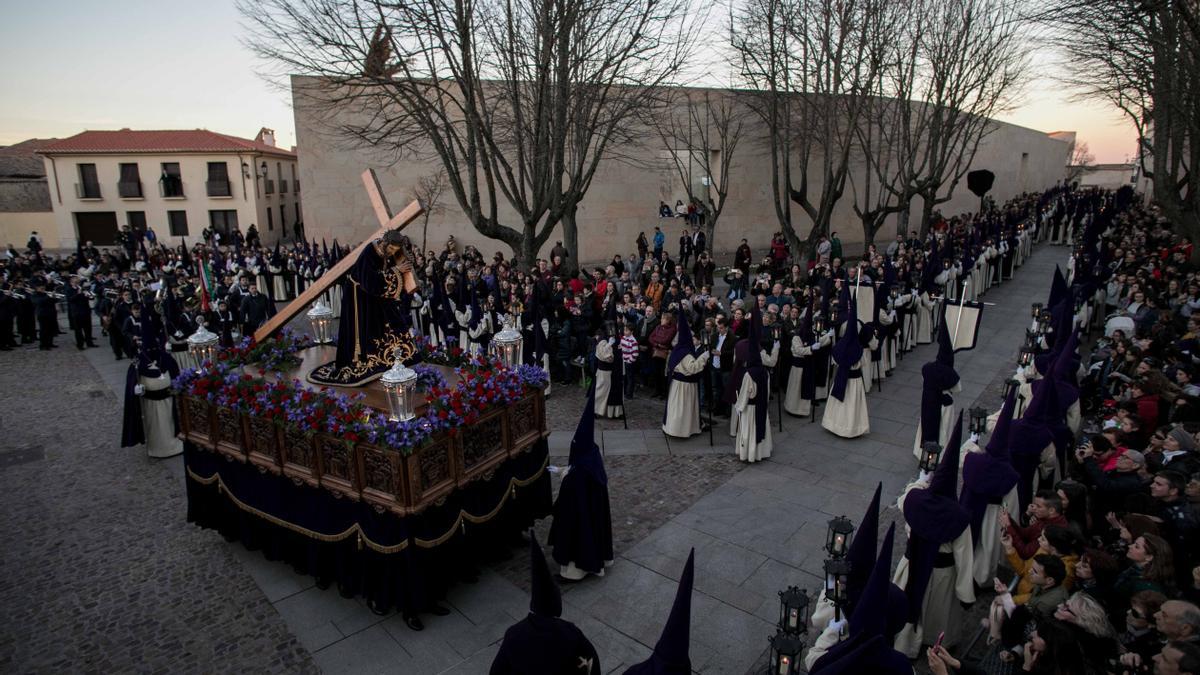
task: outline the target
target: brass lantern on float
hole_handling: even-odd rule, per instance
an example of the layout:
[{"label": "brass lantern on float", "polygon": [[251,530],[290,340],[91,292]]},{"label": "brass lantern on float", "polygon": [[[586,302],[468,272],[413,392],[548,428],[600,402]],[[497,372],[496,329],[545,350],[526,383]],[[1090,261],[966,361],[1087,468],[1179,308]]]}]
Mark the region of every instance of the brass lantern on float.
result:
[{"label": "brass lantern on float", "polygon": [[326,304],[322,298],[318,298],[311,309],[306,314],[311,324],[314,336],[314,340],[319,344],[328,344],[332,342],[333,312],[331,308]]},{"label": "brass lantern on float", "polygon": [[492,352],[494,357],[498,359],[506,369],[515,369],[521,364],[523,340],[521,332],[516,329],[511,321],[506,324],[504,328],[494,336],[492,343]]},{"label": "brass lantern on float", "polygon": [[389,421],[408,421],[415,418],[417,386],[418,379],[416,372],[404,365],[398,349],[396,359],[393,366],[380,377],[380,381],[384,389],[389,408]]},{"label": "brass lantern on float", "polygon": [[202,368],[205,362],[215,362],[217,357],[219,336],[207,330],[202,320],[193,334],[187,338],[187,342],[189,354],[194,358],[198,368]]}]

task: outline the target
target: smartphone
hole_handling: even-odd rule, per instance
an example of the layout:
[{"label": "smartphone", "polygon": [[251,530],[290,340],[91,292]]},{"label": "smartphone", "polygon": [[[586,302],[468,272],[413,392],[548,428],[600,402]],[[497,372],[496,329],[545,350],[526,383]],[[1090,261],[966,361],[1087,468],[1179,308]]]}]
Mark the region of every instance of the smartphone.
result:
[{"label": "smartphone", "polygon": [[936,641],[933,647],[934,650],[937,650],[941,645],[943,641],[945,633],[944,631],[940,632]]}]

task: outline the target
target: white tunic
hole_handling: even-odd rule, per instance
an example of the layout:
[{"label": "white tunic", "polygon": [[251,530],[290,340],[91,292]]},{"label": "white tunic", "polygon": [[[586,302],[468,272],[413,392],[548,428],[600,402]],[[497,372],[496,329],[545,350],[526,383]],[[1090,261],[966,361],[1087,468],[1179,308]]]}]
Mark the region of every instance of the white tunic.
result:
[{"label": "white tunic", "polygon": [[757,388],[749,373],[745,373],[735,405],[736,417],[735,449],[740,460],[751,462],[756,462],[770,457],[772,446],[772,437],[768,406],[765,432],[762,442],[757,441],[757,418],[755,406],[751,401],[757,394]]},{"label": "white tunic", "polygon": [[[672,379],[670,382],[665,420],[662,426],[663,433],[673,437],[686,438],[701,433],[701,418],[699,406],[699,383],[683,382]],[[692,376],[703,372],[710,353],[706,351],[698,357],[686,355],[675,368],[675,372],[683,376]]]},{"label": "white tunic", "polygon": [[[944,645],[951,647],[958,643],[962,626],[960,602],[971,603],[975,601],[973,573],[974,559],[970,527],[966,527],[960,536],[952,542],[942,544],[939,548],[939,553],[953,553],[955,564],[951,567],[933,569],[922,604],[922,616],[919,624],[908,623],[897,636],[894,648],[915,659],[923,644],[932,645],[940,633],[945,631]],[[898,565],[893,577],[893,583],[903,589],[907,584],[910,562],[906,554]],[[927,487],[925,483],[918,481],[907,486],[897,505],[903,513],[903,502],[909,491],[918,487]]]},{"label": "white tunic", "polygon": [[[843,400],[839,400],[830,394],[821,423],[823,428],[841,437],[852,438],[869,433],[870,429],[865,385],[862,377],[850,377],[847,382]],[[863,369],[870,365],[870,349],[864,349],[863,355],[857,363],[854,369]]]},{"label": "white tunic", "polygon": [[935,302],[929,297],[928,293],[923,292],[919,297],[916,303],[917,312],[915,312],[916,323],[915,344],[928,344],[932,342],[933,338],[933,309]]},{"label": "white tunic", "polygon": [[[609,406],[607,402],[612,387],[612,372],[598,369],[596,373],[595,409],[594,414],[601,417],[619,418],[624,415],[623,406]],[[614,364],[614,352],[612,344],[613,338],[603,340],[597,343],[595,353],[597,360],[607,364]]]},{"label": "white tunic", "polygon": [[[140,401],[143,421],[143,428],[148,456],[156,458],[165,458],[181,454],[183,450],[182,441],[176,437],[173,413],[173,399],[152,400],[142,397]],[[169,374],[163,373],[157,378],[139,374],[138,381],[147,392],[168,389],[171,385]]]}]

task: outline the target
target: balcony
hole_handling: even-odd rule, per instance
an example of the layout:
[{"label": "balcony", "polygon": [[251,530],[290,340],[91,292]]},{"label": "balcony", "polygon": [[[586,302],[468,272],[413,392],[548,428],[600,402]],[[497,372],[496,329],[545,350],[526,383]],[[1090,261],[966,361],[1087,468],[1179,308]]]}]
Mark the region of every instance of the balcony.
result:
[{"label": "balcony", "polygon": [[232,197],[231,184],[229,180],[210,180],[206,182],[206,187],[207,197],[226,198]]},{"label": "balcony", "polygon": [[102,199],[100,185],[97,183],[76,183],[75,188],[76,198],[83,200],[98,200]]},{"label": "balcony", "polygon": [[281,195],[288,193],[288,181],[280,178],[279,185],[279,191]]},{"label": "balcony", "polygon": [[275,182],[270,179],[265,179],[265,186],[264,190],[266,195],[272,195],[275,191]]},{"label": "balcony", "polygon": [[117,184],[119,198],[127,199],[141,199],[144,197],[142,189],[142,184],[140,180],[135,181],[119,181]]},{"label": "balcony", "polygon": [[181,179],[174,177],[165,177],[159,180],[159,193],[161,198],[168,199],[185,199],[184,183]]}]

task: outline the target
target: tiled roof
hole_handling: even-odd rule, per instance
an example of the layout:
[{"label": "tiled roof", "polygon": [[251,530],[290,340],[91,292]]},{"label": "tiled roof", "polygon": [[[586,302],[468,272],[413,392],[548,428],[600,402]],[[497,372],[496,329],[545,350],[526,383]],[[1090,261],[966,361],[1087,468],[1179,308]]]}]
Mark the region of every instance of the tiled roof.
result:
[{"label": "tiled roof", "polygon": [[123,129],[116,131],[88,131],[57,141],[37,151],[41,154],[90,154],[209,152],[258,152],[295,158],[296,153],[255,141],[201,129],[191,130],[135,130]]},{"label": "tiled roof", "polygon": [[42,158],[37,155],[36,151],[46,146],[58,141],[58,139],[31,139],[9,146],[0,146],[0,177],[7,178],[44,178],[46,174]]}]

